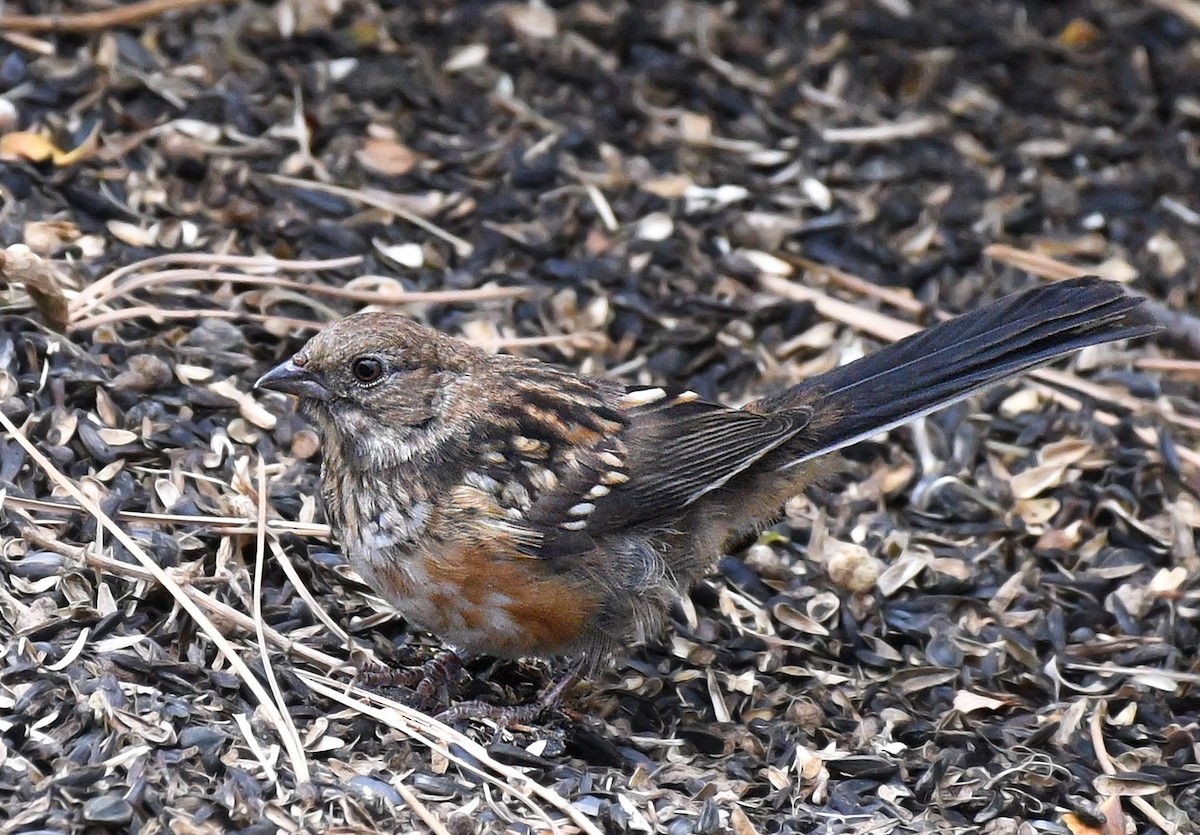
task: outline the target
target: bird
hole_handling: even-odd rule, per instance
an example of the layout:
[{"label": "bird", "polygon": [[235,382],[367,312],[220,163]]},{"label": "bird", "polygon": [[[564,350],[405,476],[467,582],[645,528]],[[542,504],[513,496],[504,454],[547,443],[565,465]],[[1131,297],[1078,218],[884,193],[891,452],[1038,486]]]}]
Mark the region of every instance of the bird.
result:
[{"label": "bird", "polygon": [[1110,281],[1091,276],[1034,287],[922,330],[859,359],[737,408],[657,388],[631,388],[614,379],[583,375],[529,357],[492,353],[392,312],[361,312],[332,323],[258,380],[255,387],[296,395],[300,413],[315,426],[322,442],[321,492],[333,533],[357,574],[415,627],[433,634],[462,657],[576,659],[586,674],[664,630],[673,602],[714,567],[728,542],[772,524],[788,499],[836,471],[837,451],[966,398],[974,393],[1086,346],[1154,334],[1159,329],[1140,300]]}]

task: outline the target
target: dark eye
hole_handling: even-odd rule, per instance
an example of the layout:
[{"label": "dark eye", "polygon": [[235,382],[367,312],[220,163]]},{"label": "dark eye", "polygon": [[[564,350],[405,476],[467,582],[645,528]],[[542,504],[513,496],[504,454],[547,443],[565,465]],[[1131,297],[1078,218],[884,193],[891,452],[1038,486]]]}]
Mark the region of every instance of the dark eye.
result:
[{"label": "dark eye", "polygon": [[358,383],[365,385],[376,383],[382,378],[384,371],[383,363],[375,357],[361,357],[354,360],[351,365],[351,373]]}]

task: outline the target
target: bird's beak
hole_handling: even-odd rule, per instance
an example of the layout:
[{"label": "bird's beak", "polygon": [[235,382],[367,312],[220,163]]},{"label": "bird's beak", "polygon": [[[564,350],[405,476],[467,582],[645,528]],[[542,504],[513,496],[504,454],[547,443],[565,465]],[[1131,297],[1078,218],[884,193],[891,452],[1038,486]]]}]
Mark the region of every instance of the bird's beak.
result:
[{"label": "bird's beak", "polygon": [[331,398],[331,393],[322,380],[321,375],[296,364],[291,360],[287,360],[262,376],[255,384],[254,389],[263,388],[291,394],[304,398],[327,401]]}]

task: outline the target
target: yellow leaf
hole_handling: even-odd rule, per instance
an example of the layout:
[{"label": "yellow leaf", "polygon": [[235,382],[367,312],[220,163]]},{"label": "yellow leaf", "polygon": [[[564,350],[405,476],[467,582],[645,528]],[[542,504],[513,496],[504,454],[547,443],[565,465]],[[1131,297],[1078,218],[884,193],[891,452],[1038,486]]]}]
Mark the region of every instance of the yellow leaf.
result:
[{"label": "yellow leaf", "polygon": [[90,157],[98,147],[99,123],[97,122],[88,136],[79,146],[70,151],[65,151],[57,146],[49,137],[42,133],[29,131],[20,131],[6,134],[0,138],[0,158],[28,160],[37,163],[51,161],[55,166],[66,167]]},{"label": "yellow leaf", "polygon": [[48,138],[38,133],[20,131],[7,134],[0,138],[0,155],[9,159],[23,159],[38,163],[47,161],[56,155],[62,153]]},{"label": "yellow leaf", "polygon": [[79,146],[67,153],[57,149],[53,157],[54,165],[61,167],[66,167],[91,157],[98,146],[98,142],[100,123],[96,122],[89,134]]}]

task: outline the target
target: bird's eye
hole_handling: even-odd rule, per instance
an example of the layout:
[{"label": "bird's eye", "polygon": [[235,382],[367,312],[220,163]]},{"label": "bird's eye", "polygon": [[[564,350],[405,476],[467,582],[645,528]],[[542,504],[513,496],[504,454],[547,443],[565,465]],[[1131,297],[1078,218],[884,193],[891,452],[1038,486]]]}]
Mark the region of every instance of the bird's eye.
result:
[{"label": "bird's eye", "polygon": [[353,376],[358,383],[365,385],[376,383],[383,377],[384,369],[383,363],[379,359],[372,357],[360,357],[353,361],[350,369]]}]

